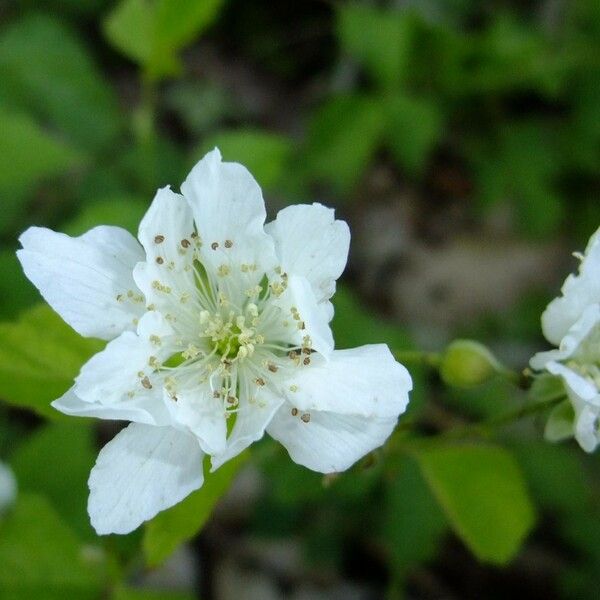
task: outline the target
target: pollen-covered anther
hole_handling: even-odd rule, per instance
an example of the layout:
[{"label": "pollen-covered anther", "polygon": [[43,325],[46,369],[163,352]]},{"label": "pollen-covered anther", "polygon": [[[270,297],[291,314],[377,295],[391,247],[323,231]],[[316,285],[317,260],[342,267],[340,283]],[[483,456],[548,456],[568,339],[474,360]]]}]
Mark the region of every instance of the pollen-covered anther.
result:
[{"label": "pollen-covered anther", "polygon": [[218,275],[222,277],[225,277],[229,275],[231,271],[229,266],[225,264],[221,264],[218,268],[217,271]]},{"label": "pollen-covered anther", "polygon": [[190,343],[185,350],[181,354],[184,359],[187,360],[196,358],[201,352],[196,346]]},{"label": "pollen-covered anther", "polygon": [[265,381],[262,377],[258,377],[255,381],[256,385],[261,386],[261,387],[265,385]]},{"label": "pollen-covered anther", "polygon": [[149,341],[155,346],[160,346],[161,344],[161,338],[158,336],[154,334],[153,334],[149,336]]},{"label": "pollen-covered anther", "polygon": [[160,362],[156,356],[150,356],[148,360],[148,365],[152,368],[156,370],[160,369],[161,365],[162,366]]}]

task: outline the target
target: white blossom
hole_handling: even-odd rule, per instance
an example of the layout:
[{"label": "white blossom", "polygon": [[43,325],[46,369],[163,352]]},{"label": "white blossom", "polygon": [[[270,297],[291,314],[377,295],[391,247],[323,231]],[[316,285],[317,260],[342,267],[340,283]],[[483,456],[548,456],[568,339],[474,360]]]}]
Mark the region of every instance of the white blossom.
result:
[{"label": "white blossom", "polygon": [[0,514],[11,505],[13,504],[16,498],[17,490],[17,485],[16,480],[12,471],[6,464],[0,462]]},{"label": "white blossom", "polygon": [[412,379],[384,345],[369,345],[349,350],[335,350],[329,323],[334,313],[330,299],[346,263],[350,237],[347,223],[334,219],[333,211],[319,204],[289,206],[268,225],[261,190],[248,171],[239,164],[222,162],[217,149],[197,163],[177,194],[167,187],[159,190],[139,227],[138,241],[121,228],[100,226],[77,238],[32,226],[20,238],[23,249],[17,253],[26,274],[56,311],[80,334],[109,340],[107,346],[83,366],[72,388],[52,405],[66,414],[133,421],[101,450],[91,474],[89,508],[92,523],[99,533],[126,533],[203,485],[202,456],[211,455],[212,471],[262,437],[265,431],[285,446],[294,461],[320,473],[342,471],[386,440],[407,404]]},{"label": "white blossom", "polygon": [[537,370],[545,370],[563,379],[575,416],[573,435],[583,449],[591,453],[600,442],[599,420],[600,416],[600,229],[591,237],[584,255],[577,255],[581,261],[578,274],[569,275],[562,288],[562,295],[551,302],[542,316],[542,326],[545,337],[559,348],[536,354],[531,360],[531,366]]}]

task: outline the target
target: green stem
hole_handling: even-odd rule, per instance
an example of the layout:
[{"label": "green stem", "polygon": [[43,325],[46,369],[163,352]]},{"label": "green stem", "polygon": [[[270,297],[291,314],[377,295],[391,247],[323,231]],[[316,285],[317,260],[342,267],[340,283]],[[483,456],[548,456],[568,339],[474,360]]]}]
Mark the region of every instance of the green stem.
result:
[{"label": "green stem", "polygon": [[393,351],[394,356],[399,362],[403,363],[422,365],[438,369],[441,359],[441,354],[439,353],[419,351]]},{"label": "green stem", "polygon": [[527,417],[543,412],[559,403],[564,397],[564,395],[560,395],[541,402],[535,402],[526,404],[506,413],[491,418],[481,423],[468,424],[463,426],[452,429],[440,434],[441,437],[453,439],[473,435],[477,435],[485,437],[491,436],[498,429]]}]

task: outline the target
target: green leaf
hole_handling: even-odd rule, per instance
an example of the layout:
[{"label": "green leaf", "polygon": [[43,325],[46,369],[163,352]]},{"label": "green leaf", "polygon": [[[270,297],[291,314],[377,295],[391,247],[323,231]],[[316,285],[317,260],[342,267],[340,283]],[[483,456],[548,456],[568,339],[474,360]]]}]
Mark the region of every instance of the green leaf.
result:
[{"label": "green leaf", "polygon": [[62,228],[67,235],[78,236],[100,224],[117,226],[125,228],[133,235],[137,235],[138,228],[141,220],[149,206],[148,203],[139,198],[130,196],[119,196],[96,201],[88,204],[83,209],[75,218]]},{"label": "green leaf", "polygon": [[570,400],[566,399],[554,407],[550,413],[545,426],[544,435],[545,439],[551,442],[558,442],[573,437],[574,433],[574,429],[575,413]]},{"label": "green leaf", "polygon": [[3,276],[0,279],[0,316],[3,318],[13,318],[20,312],[35,302],[38,298],[38,294],[34,287],[25,276],[18,261],[14,250],[4,249],[0,251],[0,272]]},{"label": "green leaf", "polygon": [[70,598],[89,600],[97,599],[102,591],[105,568],[102,550],[92,547],[84,548],[74,534],[63,522],[49,503],[43,497],[21,493],[13,510],[0,524],[0,588],[4,597],[16,600],[28,600],[32,598],[55,600]]},{"label": "green leaf", "polygon": [[447,528],[447,523],[435,500],[423,479],[416,463],[411,460],[403,460],[399,470],[386,486],[382,527],[382,537],[390,554],[394,575],[399,578],[405,576],[415,564],[433,559],[436,555],[440,539]]},{"label": "green leaf", "polygon": [[80,147],[95,150],[105,148],[118,135],[120,124],[120,115],[115,95],[96,67],[83,44],[63,22],[46,15],[31,15],[13,23],[3,31],[0,40],[0,78],[2,82],[0,98],[12,105],[29,109],[39,118],[48,121]]},{"label": "green leaf", "polygon": [[83,157],[65,144],[54,138],[44,131],[27,115],[7,110],[0,105],[0,157],[0,196],[2,196],[2,210],[0,214],[0,232],[7,231],[14,223],[15,217],[24,209],[26,196],[44,179],[57,175],[81,162]]},{"label": "green leaf", "polygon": [[376,82],[385,89],[397,88],[405,77],[413,39],[414,19],[409,12],[383,10],[359,4],[341,5],[338,11],[338,36],[343,49],[363,65]]},{"label": "green leaf", "polygon": [[414,98],[402,94],[398,94],[388,100],[388,124],[386,128],[387,142],[393,155],[400,165],[410,173],[418,173],[422,171],[431,152],[441,137],[443,124],[440,110],[436,103],[424,98]]},{"label": "green leaf", "polygon": [[340,193],[347,193],[361,177],[369,163],[382,137],[386,123],[384,107],[378,98],[355,95],[335,96],[317,111],[310,124],[305,157],[308,178],[329,183]]},{"label": "green leaf", "polygon": [[190,593],[157,591],[146,589],[138,589],[119,587],[111,597],[111,600],[193,600],[197,597]]},{"label": "green leaf", "polygon": [[104,32],[107,38],[115,47],[144,68],[148,77],[156,79],[177,73],[180,67],[176,52],[189,43],[213,22],[224,0],[204,0],[200,2],[194,0],[122,0],[104,21]]},{"label": "green leaf", "polygon": [[102,348],[102,342],[82,337],[74,331],[48,306],[40,305],[24,313],[19,320],[13,323],[0,323],[0,398],[15,406],[31,409],[43,416],[57,418],[60,414],[50,406],[50,402],[59,397],[69,388],[83,363]]},{"label": "green leaf", "polygon": [[52,503],[54,508],[69,526],[83,538],[95,538],[87,516],[88,478],[95,461],[94,431],[88,422],[71,421],[65,423],[51,424],[38,429],[14,452],[11,458],[11,465],[17,478],[20,491],[42,494]]},{"label": "green leaf", "polygon": [[255,129],[242,129],[233,131],[224,131],[216,134],[203,144],[203,150],[202,154],[217,146],[220,150],[224,160],[238,162],[246,166],[264,189],[273,189],[286,176],[292,152],[292,145],[290,140],[283,136]]},{"label": "green leaf", "polygon": [[435,445],[417,451],[416,456],[424,476],[455,532],[481,561],[504,565],[514,557],[535,521],[535,514],[521,471],[510,453],[501,447],[486,445],[457,444],[453,445]]},{"label": "green leaf", "polygon": [[203,487],[189,495],[186,499],[169,509],[160,513],[146,525],[143,541],[143,548],[147,564],[152,567],[157,566],[165,560],[179,545],[195,536],[208,520],[217,502],[229,488],[240,468],[250,456],[246,451],[226,463],[213,473],[207,474]]},{"label": "green leaf", "polygon": [[104,34],[110,43],[129,58],[142,65],[149,61],[152,50],[152,45],[155,5],[148,0],[122,0],[105,19],[103,26]]}]

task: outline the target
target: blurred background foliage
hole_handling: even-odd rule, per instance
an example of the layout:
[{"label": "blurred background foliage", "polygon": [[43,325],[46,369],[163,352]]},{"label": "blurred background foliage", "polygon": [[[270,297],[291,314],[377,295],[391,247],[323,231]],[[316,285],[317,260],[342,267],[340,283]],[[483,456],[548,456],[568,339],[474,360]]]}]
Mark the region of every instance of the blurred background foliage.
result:
[{"label": "blurred background foliage", "polygon": [[[595,0],[340,2],[273,2],[234,0],[16,0],[0,3],[0,399],[0,458],[12,465],[19,484],[18,501],[0,520],[0,598],[110,598],[114,600],[221,598],[237,597],[394,598],[596,598],[600,581],[600,466],[596,456],[586,456],[570,443],[555,447],[543,442],[540,419],[529,419],[476,440],[431,442],[430,435],[523,405],[524,395],[500,379],[473,390],[449,390],[424,366],[409,364],[416,386],[410,409],[387,446],[345,474],[325,478],[292,464],[282,449],[267,441],[210,477],[205,487],[131,536],[97,539],[87,522],[86,481],[100,443],[117,430],[109,425],[61,417],[48,404],[67,389],[82,363],[102,346],[80,338],[46,307],[21,272],[15,257],[18,234],[32,223],[79,235],[97,223],[121,225],[133,232],[158,186],[177,185],[203,153],[218,144],[225,158],[245,163],[263,187],[270,214],[290,202],[322,201],[350,221],[354,237],[349,267],[337,294],[334,327],[338,347],[385,341],[394,349],[435,348],[457,335],[484,339],[510,365],[519,369],[542,343],[538,317],[570,267],[569,249],[581,248],[600,222],[599,183],[600,133],[600,5]],[[173,574],[158,583],[146,574],[192,537],[190,577]],[[225,501],[212,510],[239,470],[241,475]]]}]

